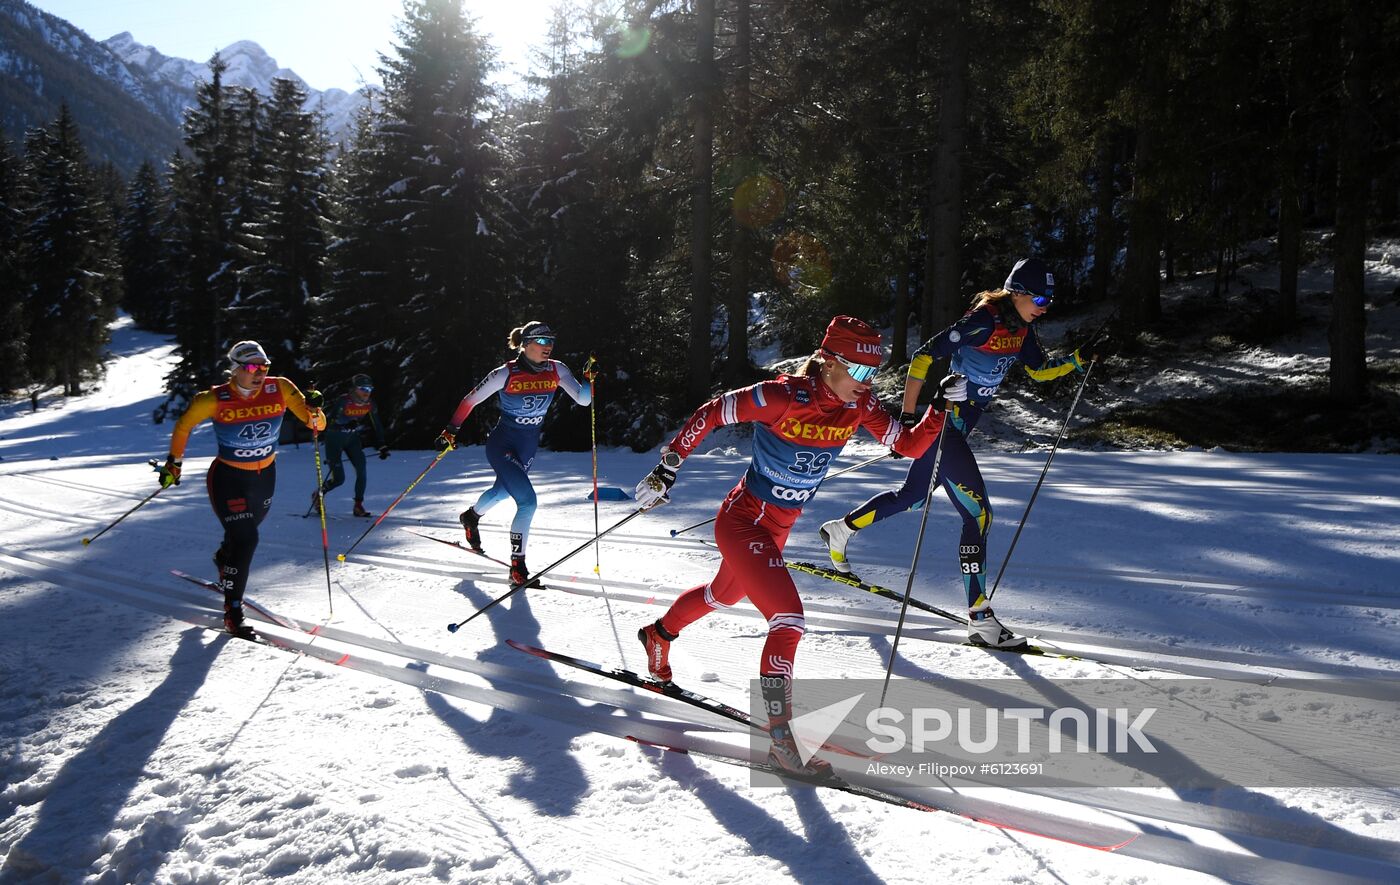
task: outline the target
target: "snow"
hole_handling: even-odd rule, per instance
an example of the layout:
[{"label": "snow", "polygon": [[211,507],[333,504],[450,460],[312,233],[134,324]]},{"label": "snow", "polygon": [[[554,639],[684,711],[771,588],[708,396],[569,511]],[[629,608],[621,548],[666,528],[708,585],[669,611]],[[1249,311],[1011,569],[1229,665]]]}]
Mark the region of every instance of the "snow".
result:
[{"label": "snow", "polygon": [[[718,561],[699,533],[669,533],[707,518],[744,469],[746,441],[729,435],[685,463],[670,503],[603,539],[598,578],[591,548],[455,634],[443,630],[507,589],[500,568],[401,530],[456,537],[456,515],[492,480],[480,447],[453,451],[342,564],[330,559],[334,614],[329,613],[319,522],[299,516],[315,479],[311,447],[283,447],[278,490],[251,575],[249,596],[281,615],[324,627],[320,636],[258,626],[308,650],[301,656],[217,633],[212,594],[169,576],[170,567],[207,575],[218,532],[200,481],[213,450],[208,424],[192,436],[184,481],[85,548],[81,543],[156,488],[146,458],[163,458],[171,425],[150,425],[174,346],[118,320],[107,374],[89,396],[0,409],[0,759],[0,881],[179,882],[835,881],[1059,883],[1389,881],[1400,879],[1400,797],[1392,788],[1233,790],[1196,798],[1159,789],[1056,791],[970,789],[943,798],[996,819],[1045,813],[1140,834],[1113,854],[818,788],[754,786],[743,768],[637,746],[623,734],[675,735],[709,745],[738,739],[720,720],[674,701],[530,658],[503,645],[507,638],[638,670],[645,665],[633,635],[682,590],[709,579]],[[1394,456],[1062,451],[1055,460],[997,596],[999,615],[1042,640],[1151,656],[1164,666],[1232,669],[1239,674],[1400,677],[1400,479]],[[798,677],[880,678],[898,607],[869,595],[798,574],[810,625],[797,660]],[[743,707],[765,628],[749,605],[692,624],[672,653],[679,681]],[[1172,676],[1067,660],[1000,657],[938,639],[938,624],[916,613],[900,645],[900,674],[925,678]],[[592,537],[591,455],[542,451],[531,473],[540,499],[529,559],[539,569]],[[818,559],[815,525],[899,481],[905,466],[888,460],[829,482],[792,532],[790,559]],[[998,513],[989,564],[999,565],[1045,456],[985,450],[979,455]],[[918,520],[908,515],[857,536],[850,553],[870,580],[902,588]],[[957,608],[956,521],[939,500],[914,585],[919,598]],[[432,452],[396,451],[388,461],[371,460],[367,506],[382,509],[431,461]],[[598,452],[599,484],[629,488],[654,465],[655,453]],[[331,554],[344,551],[365,529],[343,488],[329,495]],[[507,551],[508,502],[482,520],[489,553]],[[881,453],[869,439],[846,450],[843,466]],[[603,527],[630,513],[628,502],[603,503]]]}]

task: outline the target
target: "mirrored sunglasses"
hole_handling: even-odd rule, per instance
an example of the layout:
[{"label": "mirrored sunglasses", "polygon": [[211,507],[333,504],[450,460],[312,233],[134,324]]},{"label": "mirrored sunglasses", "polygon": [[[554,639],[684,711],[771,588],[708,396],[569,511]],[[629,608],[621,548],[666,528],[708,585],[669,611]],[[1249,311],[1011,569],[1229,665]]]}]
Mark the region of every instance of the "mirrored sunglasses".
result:
[{"label": "mirrored sunglasses", "polygon": [[852,362],[830,351],[824,351],[841,364],[845,368],[852,379],[858,383],[864,383],[873,379],[879,370],[879,365],[869,365]]},{"label": "mirrored sunglasses", "polygon": [[538,336],[527,339],[527,343],[532,343],[543,346],[553,346],[555,342],[555,338],[549,337]]},{"label": "mirrored sunglasses", "polygon": [[260,372],[266,372],[270,370],[270,363],[241,363],[238,367],[251,374],[256,374]]},{"label": "mirrored sunglasses", "polygon": [[1035,295],[1031,293],[1022,286],[1014,283],[1008,286],[1008,291],[1029,296],[1035,305],[1041,307],[1047,307],[1051,305],[1053,301],[1053,288],[1047,286],[1047,291],[1045,295]]},{"label": "mirrored sunglasses", "polygon": [[359,385],[356,389],[363,392],[367,393],[371,393],[374,389],[372,385]]}]

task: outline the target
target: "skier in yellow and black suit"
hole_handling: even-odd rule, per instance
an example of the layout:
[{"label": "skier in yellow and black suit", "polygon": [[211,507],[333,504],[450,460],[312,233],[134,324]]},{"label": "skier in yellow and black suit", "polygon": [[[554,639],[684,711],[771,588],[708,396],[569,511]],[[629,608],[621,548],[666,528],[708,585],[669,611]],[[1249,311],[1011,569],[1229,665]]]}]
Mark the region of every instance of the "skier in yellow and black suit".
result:
[{"label": "skier in yellow and black suit", "polygon": [[286,378],[268,376],[270,361],[259,343],[243,340],[233,346],[227,355],[232,365],[229,381],[197,394],[188,410],[176,422],[167,459],[159,474],[163,488],[180,482],[182,458],[192,429],[205,420],[213,420],[219,453],[205,478],[211,503],[224,528],[223,540],[214,557],[225,598],[225,628],[231,633],[246,639],[254,636],[252,628],[245,624],[242,605],[249,569],[259,538],[258,527],[270,509],[275,485],[275,459],[283,416],[288,410],[313,430],[320,431],[327,425],[321,409],[309,407],[300,390]]}]

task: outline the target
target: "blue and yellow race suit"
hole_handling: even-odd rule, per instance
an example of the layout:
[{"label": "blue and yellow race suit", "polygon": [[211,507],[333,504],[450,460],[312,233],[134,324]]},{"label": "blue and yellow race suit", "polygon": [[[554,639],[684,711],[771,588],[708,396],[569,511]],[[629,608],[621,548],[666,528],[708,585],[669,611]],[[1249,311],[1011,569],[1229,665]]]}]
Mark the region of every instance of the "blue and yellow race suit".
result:
[{"label": "blue and yellow race suit", "polygon": [[[923,381],[935,359],[951,357],[950,371],[968,376],[968,401],[954,404],[942,444],[938,478],[963,521],[959,547],[959,560],[969,608],[985,602],[986,539],[992,523],[992,510],[984,482],[967,438],[1012,368],[1019,363],[1031,378],[1041,383],[1084,369],[1077,351],[1069,357],[1050,358],[1043,349],[1034,326],[1024,323],[1008,300],[1001,310],[994,304],[974,309],[915,350],[907,377]],[[890,516],[919,507],[929,492],[937,446],[932,447],[912,463],[902,487],[876,496],[846,515],[847,523],[859,530]]]}]

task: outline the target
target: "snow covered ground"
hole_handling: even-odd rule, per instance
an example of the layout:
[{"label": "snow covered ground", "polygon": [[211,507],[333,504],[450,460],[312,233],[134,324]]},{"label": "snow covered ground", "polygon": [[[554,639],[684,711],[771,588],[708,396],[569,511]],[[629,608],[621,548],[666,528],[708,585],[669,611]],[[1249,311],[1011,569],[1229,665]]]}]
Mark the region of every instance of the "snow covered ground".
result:
[{"label": "snow covered ground", "polygon": [[[90,395],[29,412],[17,405],[0,414],[0,882],[660,882],[1295,882],[1400,881],[1400,793],[1389,788],[1232,790],[1180,796],[1167,790],[964,790],[937,799],[994,821],[1088,821],[1133,838],[1109,853],[939,813],[921,813],[822,788],[752,786],[747,769],[639,746],[623,736],[746,746],[733,724],[669,699],[537,660],[504,645],[509,638],[636,670],[645,666],[633,634],[683,590],[710,577],[718,560],[700,532],[668,533],[711,516],[747,461],[734,439],[686,463],[670,505],[632,521],[602,542],[599,578],[591,549],[455,634],[444,629],[507,589],[502,568],[402,530],[456,537],[455,517],[491,480],[480,448],[454,451],[344,563],[331,562],[333,615],[329,613],[318,521],[300,517],[315,478],[310,447],[283,449],[274,510],[265,525],[248,595],[277,613],[324,628],[317,637],[258,625],[308,654],[232,640],[217,630],[214,595],[169,576],[171,567],[207,575],[218,532],[200,481],[213,447],[207,425],[192,439],[185,481],[85,549],[81,542],[155,488],[145,459],[164,455],[169,428],[148,423],[171,353],[163,339],[118,325],[107,381]],[[895,673],[911,678],[1167,677],[1191,671],[1256,682],[1281,675],[1400,678],[1400,480],[1394,456],[1062,451],[1057,457],[996,598],[1004,621],[1047,642],[1151,659],[1163,668],[1150,674],[1083,661],[996,656],[957,644],[959,632],[921,613],[910,614]],[[896,604],[799,574],[810,621],[797,661],[799,677],[880,678],[898,617]],[[765,628],[754,610],[744,605],[693,624],[672,652],[678,682],[744,708]],[[589,455],[542,452],[532,472],[541,499],[529,559],[537,570],[592,537]],[[990,563],[998,565],[1043,464],[1044,453],[985,452],[982,463],[998,513]],[[819,559],[815,525],[901,479],[904,465],[887,461],[829,482],[793,532],[789,559]],[[933,510],[915,595],[947,609],[960,606],[954,515],[942,500]],[[908,515],[858,537],[850,552],[869,579],[902,589],[918,520]],[[431,453],[401,451],[372,466],[367,505],[380,510],[430,461]],[[600,482],[629,489],[654,463],[654,455],[600,451]],[[331,494],[331,554],[345,550],[365,528],[344,489]],[[505,554],[508,502],[484,520],[488,552]],[[880,453],[870,441],[848,447],[842,465]],[[604,527],[630,512],[629,502],[604,502]]]}]

